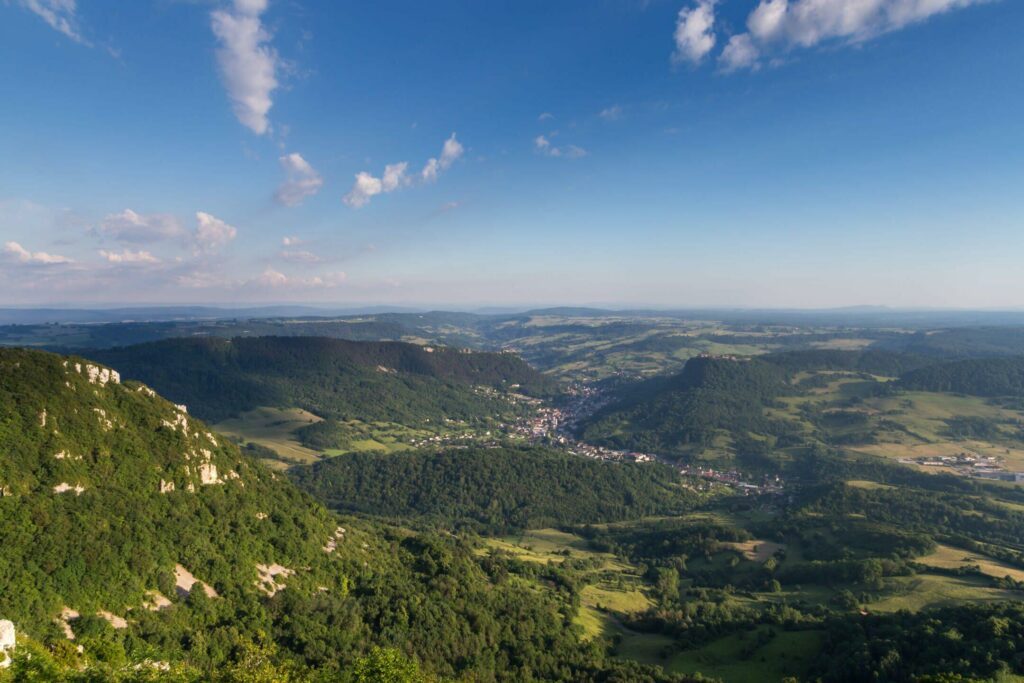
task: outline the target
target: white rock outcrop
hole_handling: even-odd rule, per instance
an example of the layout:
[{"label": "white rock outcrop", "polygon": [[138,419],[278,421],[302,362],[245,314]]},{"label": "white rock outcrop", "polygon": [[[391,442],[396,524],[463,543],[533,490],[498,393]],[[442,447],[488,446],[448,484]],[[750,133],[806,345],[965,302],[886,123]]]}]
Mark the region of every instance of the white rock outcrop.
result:
[{"label": "white rock outcrop", "polygon": [[8,620],[0,620],[0,668],[5,668],[11,665],[10,653],[14,650],[16,643],[16,633],[14,623]]},{"label": "white rock outcrop", "polygon": [[[294,574],[294,570],[275,563],[270,565],[257,564],[256,567],[259,577],[256,584],[259,589],[267,595],[271,597],[281,590],[283,590],[286,586],[283,580]],[[281,580],[277,579],[281,576]]]},{"label": "white rock outcrop", "polygon": [[54,493],[61,494],[68,492],[73,492],[77,495],[81,495],[81,493],[85,491],[85,488],[78,484],[74,485],[69,484],[66,482],[62,482],[52,488]]},{"label": "white rock outcrop", "polygon": [[204,485],[219,484],[223,483],[219,477],[216,465],[208,462],[199,465],[199,471],[201,483]]},{"label": "white rock outcrop", "polygon": [[208,597],[213,598],[218,596],[216,590],[211,586],[199,580],[187,569],[182,564],[176,564],[174,571],[176,586],[176,590],[181,597],[187,597],[191,592],[193,588],[196,584],[200,585]]}]

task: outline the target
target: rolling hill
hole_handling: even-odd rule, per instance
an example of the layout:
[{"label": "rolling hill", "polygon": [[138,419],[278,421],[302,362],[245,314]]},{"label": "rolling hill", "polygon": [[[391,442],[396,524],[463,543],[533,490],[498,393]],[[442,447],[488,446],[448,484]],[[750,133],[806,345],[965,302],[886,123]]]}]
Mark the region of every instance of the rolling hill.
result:
[{"label": "rolling hill", "polygon": [[584,440],[613,447],[683,455],[695,447],[707,447],[723,432],[739,438],[750,432],[763,432],[771,429],[771,423],[764,415],[765,405],[785,390],[785,372],[777,366],[757,360],[699,357],[688,361],[680,374],[647,380],[625,390],[617,401],[597,413],[584,424],[582,432]]},{"label": "rolling hill", "polygon": [[[654,670],[609,661],[600,649],[581,641],[572,623],[572,599],[529,588],[534,580],[500,558],[480,559],[464,541],[449,535],[418,534],[365,521],[338,518],[281,477],[242,455],[235,446],[144,384],[121,380],[117,372],[84,359],[26,350],[1,350],[0,363],[0,617],[15,621],[20,638],[10,675],[16,680],[342,680],[432,680],[437,677],[483,680],[670,680]],[[362,675],[376,670],[397,672],[391,679]]]},{"label": "rolling hill", "polygon": [[210,338],[174,339],[85,353],[90,357],[121,369],[125,376],[142,380],[173,400],[187,404],[195,414],[215,422],[259,406],[298,407],[328,419],[384,420],[412,425],[426,420],[461,419],[497,413],[505,404],[480,388],[543,394],[554,390],[554,384],[513,354],[472,352],[442,347],[428,347],[399,342],[357,342],[328,338],[304,337],[242,337],[231,339]]}]

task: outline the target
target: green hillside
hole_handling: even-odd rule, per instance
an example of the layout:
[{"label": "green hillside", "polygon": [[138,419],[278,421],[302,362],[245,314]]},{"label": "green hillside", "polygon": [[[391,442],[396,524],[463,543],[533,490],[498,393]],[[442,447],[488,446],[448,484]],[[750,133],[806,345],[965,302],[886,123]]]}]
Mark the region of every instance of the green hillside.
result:
[{"label": "green hillside", "polygon": [[[356,520],[340,520],[282,478],[241,455],[237,448],[146,386],[119,380],[115,373],[82,359],[20,349],[0,351],[0,520],[0,617],[14,621],[21,636],[11,680],[365,680],[426,680],[435,676],[472,680],[609,680],[657,680],[657,674],[607,660],[600,647],[582,642],[572,622],[575,609],[571,591],[554,593],[531,589],[536,580],[500,558],[479,558],[463,539],[421,534]],[[378,665],[423,672],[399,678],[358,677]]]},{"label": "green hillside", "polygon": [[750,432],[764,432],[772,429],[772,422],[763,415],[766,404],[785,390],[785,373],[779,367],[757,360],[737,360],[721,358],[700,357],[689,360],[682,372],[674,376],[649,380],[625,391],[619,401],[598,412],[583,428],[584,440],[615,447],[666,453],[685,453],[695,447],[708,447],[722,431],[741,438]]},{"label": "green hillside", "polygon": [[308,467],[293,468],[290,473],[299,486],[337,510],[430,520],[450,526],[466,526],[493,532],[632,519],[653,514],[678,514],[692,508],[698,497],[681,486],[680,478],[670,468],[658,465],[606,463],[543,448],[474,448],[436,453],[415,451],[395,458],[386,454],[361,453],[325,460]]},{"label": "green hillside", "polygon": [[539,393],[553,391],[553,384],[513,354],[471,352],[441,347],[427,347],[398,342],[359,342],[313,337],[257,337],[228,339],[210,338],[166,340],[147,344],[87,352],[90,357],[121,369],[125,376],[145,381],[170,399],[187,404],[194,413],[214,422],[260,406],[299,407],[323,417],[339,420],[387,421],[414,424],[425,420],[464,419],[497,413],[508,405],[479,387]]},{"label": "green hillside", "polygon": [[911,390],[960,393],[977,396],[990,397],[1024,396],[1024,357],[972,359],[941,363],[914,370],[903,375],[900,380],[901,387]]}]

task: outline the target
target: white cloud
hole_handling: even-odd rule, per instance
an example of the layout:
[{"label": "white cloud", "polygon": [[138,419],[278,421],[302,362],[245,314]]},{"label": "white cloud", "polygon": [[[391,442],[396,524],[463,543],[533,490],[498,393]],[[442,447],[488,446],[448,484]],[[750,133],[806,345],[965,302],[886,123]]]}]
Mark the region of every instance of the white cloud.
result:
[{"label": "white cloud", "polygon": [[120,252],[115,252],[104,250],[99,251],[100,256],[110,263],[117,264],[155,264],[161,261],[149,252],[144,250],[134,251],[125,249]]},{"label": "white cloud", "polygon": [[280,252],[280,257],[286,261],[296,263],[317,263],[322,260],[319,256],[307,250],[291,250],[287,249]]},{"label": "white cloud", "polygon": [[623,115],[623,108],[617,104],[606,108],[599,112],[598,116],[604,120],[611,122],[620,120]]},{"label": "white cloud", "polygon": [[548,112],[542,112],[538,117],[538,121],[542,122],[547,120],[551,120],[555,118],[554,115]]},{"label": "white cloud", "polygon": [[739,34],[731,37],[720,57],[720,62],[724,70],[729,71],[745,68],[757,68],[760,52],[751,39],[750,34]]},{"label": "white cloud", "polygon": [[925,20],[933,16],[992,0],[761,0],[747,19],[747,32],[733,37],[720,57],[724,69],[729,70],[741,68],[758,68],[762,55],[799,48],[809,48],[824,42],[833,41],[859,43]]},{"label": "white cloud", "polygon": [[377,178],[366,172],[359,172],[356,176],[355,183],[349,193],[344,196],[343,201],[345,204],[353,208],[360,208],[369,202],[372,197],[382,192],[383,185],[381,179]]},{"label": "white cloud", "polygon": [[275,193],[275,197],[278,202],[286,206],[295,206],[301,204],[305,198],[317,194],[323,185],[323,179],[311,165],[298,153],[292,153],[280,157],[279,162],[286,173],[286,179]]},{"label": "white cloud", "polygon": [[429,182],[435,181],[440,172],[447,169],[459,158],[464,154],[464,147],[457,141],[455,132],[445,142],[443,146],[441,155],[439,159],[431,158],[420,173],[424,181]]},{"label": "white cloud", "polygon": [[588,154],[586,150],[575,145],[555,146],[545,135],[539,135],[534,140],[534,147],[535,151],[546,156],[557,158],[568,158],[573,159],[585,157]]},{"label": "white cloud", "polygon": [[464,147],[457,139],[456,134],[452,133],[443,146],[439,157],[429,159],[418,175],[413,177],[408,176],[408,162],[402,162],[386,165],[382,177],[377,177],[365,171],[356,174],[353,187],[343,198],[344,203],[353,208],[359,208],[366,205],[374,196],[385,193],[389,193],[413,184],[416,177],[423,183],[435,182],[440,174],[452,166],[464,153]]},{"label": "white cloud", "polygon": [[405,161],[400,163],[387,165],[381,180],[381,190],[384,192],[392,192],[400,187],[409,183],[410,181],[406,175],[408,165]]},{"label": "white cloud", "polygon": [[288,247],[291,246],[298,246],[304,243],[304,240],[296,236],[286,236],[282,238],[282,246]]},{"label": "white cloud", "polygon": [[47,265],[68,264],[74,262],[70,258],[45,252],[31,252],[23,247],[20,243],[13,241],[9,241],[5,243],[2,253],[9,259],[23,264],[38,265]]},{"label": "white cloud", "polygon": [[678,13],[674,36],[675,50],[672,56],[673,63],[678,64],[684,62],[698,64],[715,47],[716,39],[713,29],[715,20],[714,8],[717,0],[697,0],[695,5],[682,8]]},{"label": "white cloud", "polygon": [[259,136],[265,133],[271,128],[267,116],[273,104],[271,93],[279,86],[275,75],[280,60],[275,50],[268,44],[271,36],[263,27],[260,16],[266,9],[268,0],[234,0],[232,10],[216,10],[211,13],[211,27],[220,44],[216,55],[221,74],[236,116],[241,123]]},{"label": "white cloud", "polygon": [[82,35],[78,27],[76,14],[77,8],[76,0],[21,0],[22,5],[40,17],[52,28],[78,43],[85,45],[91,44]]},{"label": "white cloud", "polygon": [[212,215],[201,211],[196,212],[197,227],[194,237],[197,247],[201,250],[213,250],[224,246],[237,236],[237,229]]},{"label": "white cloud", "polygon": [[107,215],[101,222],[99,226],[99,232],[104,235],[109,236],[120,241],[134,243],[145,243],[182,237],[185,235],[185,230],[174,216],[166,214],[154,214],[146,215],[140,214],[130,209],[126,209],[119,213]]},{"label": "white cloud", "polygon": [[335,272],[307,277],[290,276],[269,267],[252,283],[265,288],[274,289],[317,289],[338,287],[346,281],[347,275],[343,272]]}]

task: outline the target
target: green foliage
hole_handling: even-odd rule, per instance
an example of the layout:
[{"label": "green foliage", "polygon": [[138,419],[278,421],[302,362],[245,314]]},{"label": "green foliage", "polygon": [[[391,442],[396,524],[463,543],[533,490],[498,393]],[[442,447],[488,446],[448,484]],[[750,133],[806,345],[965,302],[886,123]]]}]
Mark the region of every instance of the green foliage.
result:
[{"label": "green foliage", "polygon": [[[568,582],[557,593],[527,588],[535,578],[512,561],[476,556],[473,546],[454,536],[419,535],[357,520],[340,520],[280,476],[245,458],[237,448],[141,385],[89,382],[85,361],[35,351],[1,350],[0,357],[0,536],[0,615],[14,621],[22,638],[11,670],[0,675],[2,681],[293,681],[342,680],[357,673],[405,676],[419,667],[424,676],[479,680],[670,681],[654,669],[621,665],[607,658],[599,645],[581,642],[572,621],[579,601]],[[294,572],[279,579],[287,586],[269,597],[257,587],[257,564],[280,563]],[[217,591],[213,598],[196,586],[189,595],[176,595],[173,571],[178,562]],[[54,621],[65,605],[82,614],[69,622],[83,653],[78,653]],[[172,603],[155,611],[143,608],[150,590],[160,590]],[[100,610],[127,617],[127,628],[114,629],[99,614]],[[202,482],[200,464],[217,466],[218,483]],[[82,486],[81,494],[53,490],[60,482]],[[403,654],[371,654],[375,646]],[[161,482],[175,482],[175,490],[161,492]]]},{"label": "green foliage", "polygon": [[672,377],[650,380],[624,393],[622,400],[597,413],[583,428],[583,439],[615,447],[666,453],[684,453],[693,446],[707,447],[721,429],[742,437],[751,432],[771,432],[776,426],[763,415],[766,404],[784,391],[785,373],[775,366],[756,360],[734,360],[702,357],[689,360],[681,373]]},{"label": "green foliage", "polygon": [[1024,395],[1024,357],[1012,357],[1010,358],[991,358],[962,360],[929,366],[906,373],[900,378],[900,386],[910,390],[948,392],[987,397],[1020,396]]},{"label": "green foliage", "polygon": [[392,421],[413,424],[426,420],[439,422],[445,418],[464,419],[494,414],[508,409],[508,402],[474,388],[478,385],[543,393],[552,391],[554,385],[512,353],[473,353],[442,347],[427,351],[425,347],[397,342],[359,342],[313,337],[242,337],[229,340],[216,338],[175,339],[134,346],[89,352],[92,357],[120,370],[126,376],[144,381],[172,400],[187,404],[195,414],[215,422],[259,406],[300,407],[325,418]]},{"label": "green foliage", "polygon": [[815,664],[813,673],[824,680],[845,683],[865,681],[884,681],[894,683],[989,680],[1003,672],[1024,673],[1024,662],[1019,655],[1024,649],[1024,607],[1019,602],[1001,605],[962,606],[921,613],[900,612],[890,615],[872,615],[861,618],[832,619],[828,621],[824,647]]},{"label": "green foliage", "polygon": [[655,514],[677,514],[693,507],[697,497],[679,486],[680,479],[670,468],[655,464],[623,464],[602,462],[543,448],[468,448],[437,453],[420,451],[395,456],[369,453],[351,454],[292,469],[289,473],[299,486],[336,510],[429,520],[449,526],[467,526],[492,532],[629,519]]}]

